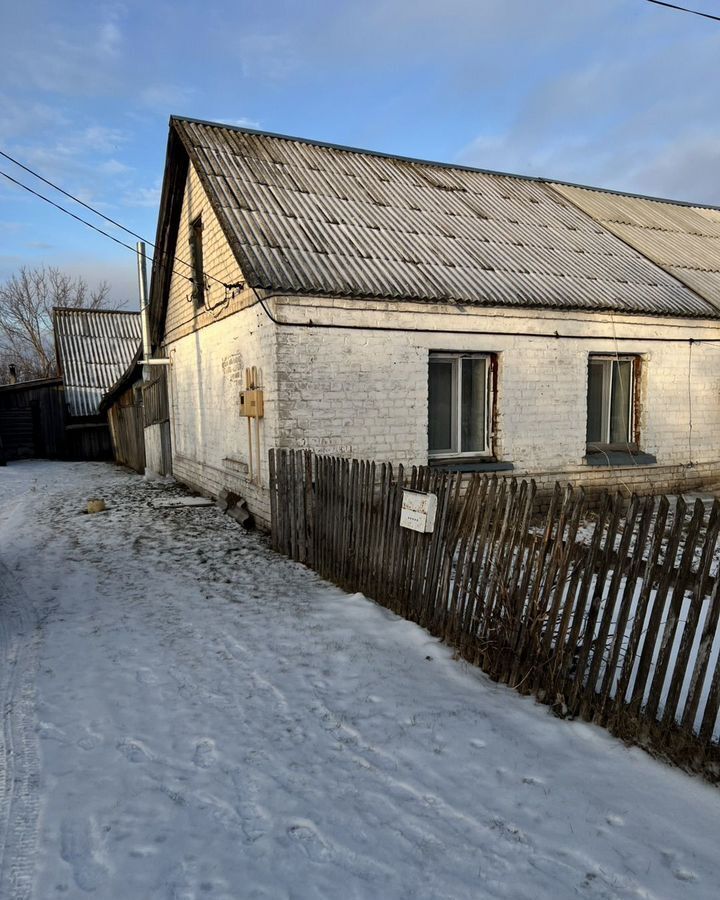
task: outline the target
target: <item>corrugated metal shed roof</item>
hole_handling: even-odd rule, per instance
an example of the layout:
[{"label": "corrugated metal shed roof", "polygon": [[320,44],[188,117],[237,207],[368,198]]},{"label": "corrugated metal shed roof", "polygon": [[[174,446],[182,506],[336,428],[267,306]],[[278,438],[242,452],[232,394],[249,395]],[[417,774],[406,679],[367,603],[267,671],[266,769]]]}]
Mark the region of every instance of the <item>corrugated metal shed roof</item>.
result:
[{"label": "corrugated metal shed roof", "polygon": [[54,313],[55,338],[59,365],[65,383],[65,395],[71,416],[91,416],[98,414],[102,396],[124,373],[136,354],[141,338],[140,313],[132,312],[62,308],[55,308]]},{"label": "corrugated metal shed roof", "polygon": [[172,125],[195,166],[250,286],[278,292],[441,301],[484,305],[525,306],[695,317],[718,317],[716,307],[606,229],[548,183],[537,180],[410,160],[185,119],[172,119]]},{"label": "corrugated metal shed roof", "polygon": [[720,308],[720,210],[680,205],[661,200],[620,195],[598,189],[589,189],[566,185],[556,185],[555,189],[628,244],[662,267],[690,288]]}]

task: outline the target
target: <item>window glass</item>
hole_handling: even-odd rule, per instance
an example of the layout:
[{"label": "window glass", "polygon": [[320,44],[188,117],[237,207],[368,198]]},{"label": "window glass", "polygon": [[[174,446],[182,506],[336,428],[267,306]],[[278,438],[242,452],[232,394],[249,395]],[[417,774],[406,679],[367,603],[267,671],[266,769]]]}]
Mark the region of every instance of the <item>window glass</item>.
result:
[{"label": "window glass", "polygon": [[485,447],[486,421],[486,359],[461,359],[462,370],[461,383],[461,452],[483,451]]},{"label": "window glass", "polygon": [[202,235],[202,218],[199,217],[191,223],[190,230],[190,248],[191,256],[193,285],[192,294],[194,303],[198,306],[204,305],[205,299],[205,289],[203,256]]},{"label": "window glass", "polygon": [[587,442],[604,442],[603,429],[603,386],[605,365],[603,360],[590,360],[588,378],[588,401]]},{"label": "window glass", "polygon": [[630,438],[630,418],[632,379],[632,360],[620,360],[611,362],[612,370],[612,399],[610,413],[610,443],[628,442]]},{"label": "window glass", "polygon": [[452,433],[453,415],[453,360],[431,360],[429,369],[429,452],[453,451]]},{"label": "window glass", "polygon": [[596,358],[590,357],[588,367],[587,420],[587,443],[592,444],[629,444],[632,438],[632,432],[634,376],[634,360],[630,358]]}]

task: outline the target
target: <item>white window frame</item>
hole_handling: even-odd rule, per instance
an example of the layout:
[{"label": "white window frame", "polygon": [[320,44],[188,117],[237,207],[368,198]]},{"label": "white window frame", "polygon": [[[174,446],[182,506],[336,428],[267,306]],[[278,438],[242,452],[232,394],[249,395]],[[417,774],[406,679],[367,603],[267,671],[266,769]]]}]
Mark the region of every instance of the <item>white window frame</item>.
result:
[{"label": "white window frame", "polygon": [[484,445],[482,449],[462,452],[456,449],[429,450],[429,417],[428,421],[428,459],[468,458],[489,457],[493,456],[491,444],[493,383],[492,353],[430,351],[428,366],[434,361],[452,362],[452,410],[451,425],[455,447],[461,447],[462,397],[460,386],[461,382],[461,364],[463,359],[479,359],[485,361],[485,424]]},{"label": "white window frame", "polygon": [[[590,353],[588,357],[588,392],[590,363],[602,362],[607,364],[611,371],[612,363],[629,361],[631,365],[631,381],[628,401],[628,435],[626,441],[616,442],[610,442],[611,415],[613,395],[612,376],[603,376],[603,388],[601,430],[604,439],[600,441],[587,441],[588,448],[624,447],[637,448],[635,437],[635,407],[636,381],[638,373],[638,356],[634,354],[612,354]],[[586,406],[587,408],[587,390],[586,392]],[[590,409],[586,408],[587,416]]]}]

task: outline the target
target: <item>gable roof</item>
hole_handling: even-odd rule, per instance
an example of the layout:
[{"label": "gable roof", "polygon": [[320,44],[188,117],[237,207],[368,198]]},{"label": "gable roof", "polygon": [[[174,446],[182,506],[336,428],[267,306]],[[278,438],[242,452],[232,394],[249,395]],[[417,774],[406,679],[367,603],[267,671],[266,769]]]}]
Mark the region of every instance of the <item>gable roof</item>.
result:
[{"label": "gable roof", "polygon": [[569,185],[557,184],[554,189],[586,212],[607,229],[659,265],[694,291],[720,307],[720,210],[712,207],[699,207],[650,198],[628,196],[600,190]]},{"label": "gable roof", "polygon": [[66,401],[71,416],[90,416],[98,414],[103,394],[122,376],[135,356],[141,341],[141,325],[139,312],[96,310],[77,308],[54,308],[53,315],[58,366],[64,380]]},{"label": "gable roof", "polygon": [[[581,208],[579,201],[548,181],[385,155],[173,116],[157,245],[167,253],[173,245],[172,229],[180,219],[177,192],[183,188],[189,160],[193,164],[249,286],[274,292],[364,298],[402,299],[498,306],[614,311],[626,313],[709,318],[720,317],[720,291],[680,281],[671,267],[655,265],[638,247]],[[153,274],[154,325],[160,321]],[[631,206],[635,199],[622,196]]]}]

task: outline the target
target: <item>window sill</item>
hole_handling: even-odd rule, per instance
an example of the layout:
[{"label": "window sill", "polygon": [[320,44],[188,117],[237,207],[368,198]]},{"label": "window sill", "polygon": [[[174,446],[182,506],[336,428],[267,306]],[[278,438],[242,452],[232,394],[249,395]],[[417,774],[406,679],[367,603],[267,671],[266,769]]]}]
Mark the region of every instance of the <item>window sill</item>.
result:
[{"label": "window sill", "polygon": [[637,451],[635,452],[608,450],[607,452],[597,451],[588,452],[584,459],[585,464],[589,466],[600,467],[629,466],[635,465],[640,466],[657,464],[657,459],[654,455]]},{"label": "window sill", "polygon": [[431,468],[443,469],[444,471],[468,473],[477,472],[506,472],[513,471],[514,465],[510,462],[503,462],[491,459],[455,458],[430,458],[428,463]]}]

